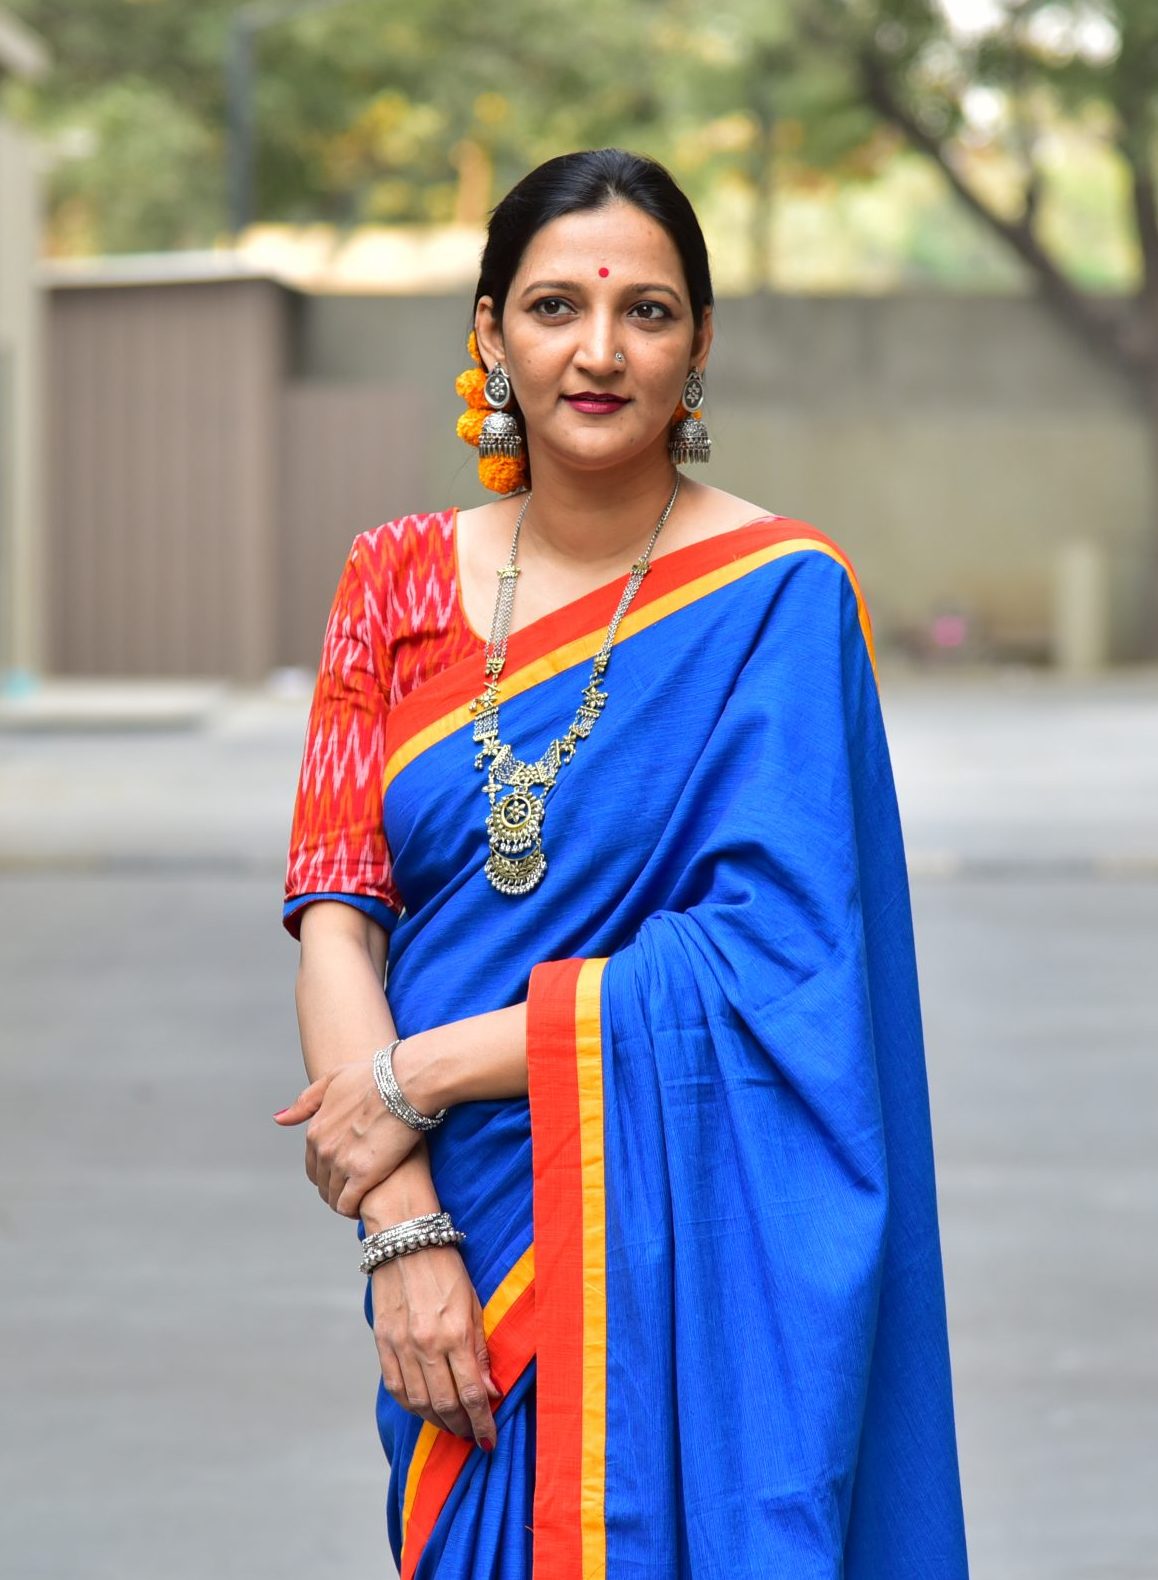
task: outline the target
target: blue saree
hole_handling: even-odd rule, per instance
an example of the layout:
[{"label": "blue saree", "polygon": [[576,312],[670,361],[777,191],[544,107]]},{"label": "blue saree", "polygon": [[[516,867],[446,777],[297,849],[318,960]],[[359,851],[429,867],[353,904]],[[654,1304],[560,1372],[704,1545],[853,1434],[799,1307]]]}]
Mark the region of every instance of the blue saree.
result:
[{"label": "blue saree", "polygon": [[[504,1389],[492,1455],[405,1412],[379,1387],[376,1419],[390,1466],[388,1536],[404,1580],[966,1580],[967,1575],[928,1100],[905,859],[875,677],[870,621],[852,569],[837,545],[801,521],[768,518],[656,559],[620,629],[605,680],[609,701],[546,804],[547,877],[530,896],[503,897],[484,878],[486,804],[467,704],[482,687],[482,654],[457,662],[403,698],[385,726],[384,826],[404,909],[391,929],[387,992],[400,1035],[528,1000],[528,1099],[461,1104],[428,1139],[438,1198],[469,1237],[462,1250],[483,1308],[494,1377]],[[501,690],[503,739],[528,758],[568,725],[623,584],[617,580],[512,636]]]}]

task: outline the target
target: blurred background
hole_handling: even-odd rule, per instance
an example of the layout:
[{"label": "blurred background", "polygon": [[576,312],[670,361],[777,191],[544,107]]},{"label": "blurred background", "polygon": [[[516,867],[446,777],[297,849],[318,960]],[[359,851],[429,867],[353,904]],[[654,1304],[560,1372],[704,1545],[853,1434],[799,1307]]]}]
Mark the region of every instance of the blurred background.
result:
[{"label": "blurred background", "polygon": [[916,913],[967,1528],[980,1580],[1156,1580],[1158,1134],[1158,9],[1151,0],[656,0],[229,3],[225,0],[6,0],[0,15],[0,1370],[0,1573],[18,1580],[388,1576],[384,1463],[373,1426],[375,1359],[351,1237],[303,1177],[300,1140],[269,1119],[303,1084],[292,1004],[296,951],[279,928],[281,875],[309,694],[336,578],[353,536],[387,518],[486,498],[454,427],[478,259],[489,209],[529,167],[567,149],[619,143],[667,162],[705,223],[719,297],[707,396],[715,483],[820,527],[850,552],[873,614]]}]

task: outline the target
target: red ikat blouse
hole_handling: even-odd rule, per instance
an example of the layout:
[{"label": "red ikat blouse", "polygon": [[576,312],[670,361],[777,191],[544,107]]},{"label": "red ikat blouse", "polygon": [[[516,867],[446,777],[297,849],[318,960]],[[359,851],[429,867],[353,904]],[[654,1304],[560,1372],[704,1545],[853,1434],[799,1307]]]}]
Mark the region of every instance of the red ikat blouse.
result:
[{"label": "red ikat blouse", "polygon": [[406,515],[357,535],[344,565],[327,623],[310,712],[295,803],[286,874],[283,923],[298,938],[303,909],[318,899],[341,900],[365,911],[389,933],[403,906],[393,882],[383,820],[384,735],[388,710],[412,689],[452,663],[486,646],[467,622],[459,594],[455,529],[457,510],[453,507],[437,513]]}]

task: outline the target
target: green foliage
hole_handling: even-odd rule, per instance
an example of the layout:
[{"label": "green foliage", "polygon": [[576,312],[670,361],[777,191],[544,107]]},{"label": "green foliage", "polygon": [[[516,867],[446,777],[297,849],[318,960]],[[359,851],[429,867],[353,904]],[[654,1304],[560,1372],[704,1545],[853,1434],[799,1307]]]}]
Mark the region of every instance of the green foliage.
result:
[{"label": "green foliage", "polygon": [[84,132],[101,157],[67,160],[57,165],[52,185],[57,227],[75,251],[161,250],[197,246],[214,232],[221,211],[220,150],[216,133],[186,107],[143,78],[127,76],[93,89],[87,98]]},{"label": "green foliage", "polygon": [[[972,34],[950,25],[940,0],[733,0],[715,9],[695,0],[505,0],[502,6],[435,0],[404,8],[392,0],[349,0],[310,7],[268,4],[280,17],[254,34],[255,217],[268,221],[480,222],[499,193],[539,160],[568,148],[620,143],[666,159],[704,211],[742,233],[726,265],[734,282],[770,279],[785,221],[823,197],[832,224],[855,228],[871,208],[835,199],[883,183],[907,142],[940,168],[947,203],[965,197],[951,223],[913,221],[892,233],[918,278],[952,278],[973,267],[984,277],[1056,269],[1080,287],[1116,287],[1142,274],[1138,174],[1154,176],[1158,95],[1158,4],[1149,0],[1006,0],[1003,26]],[[226,61],[239,12],[235,0],[6,0],[6,6],[46,39],[56,63],[46,80],[6,86],[7,111],[40,130],[54,151],[50,198],[54,251],[209,246],[225,232]],[[994,247],[1013,262],[992,265]]]},{"label": "green foliage", "polygon": [[[401,8],[391,0],[350,0],[347,4],[287,15],[254,33],[254,101],[257,153],[256,216],[264,220],[481,219],[498,190],[540,159],[569,147],[662,140],[650,69],[649,16],[625,23],[623,5],[609,0],[588,0],[581,9],[555,1],[505,0],[501,9],[460,0],[424,0],[420,7]],[[46,81],[8,88],[8,111],[40,131],[58,151],[49,191],[53,215],[68,217],[53,239],[106,249],[133,246],[211,244],[225,228],[226,57],[238,5],[216,0],[87,0],[83,8],[48,0],[11,0],[9,8],[45,38],[56,64]],[[165,181],[176,196],[167,211],[152,189]],[[142,201],[139,236],[129,217],[136,192]],[[156,127],[155,165],[148,166],[148,126]],[[110,185],[128,182],[122,199],[109,208]],[[206,199],[206,171],[211,165],[216,199]]]}]

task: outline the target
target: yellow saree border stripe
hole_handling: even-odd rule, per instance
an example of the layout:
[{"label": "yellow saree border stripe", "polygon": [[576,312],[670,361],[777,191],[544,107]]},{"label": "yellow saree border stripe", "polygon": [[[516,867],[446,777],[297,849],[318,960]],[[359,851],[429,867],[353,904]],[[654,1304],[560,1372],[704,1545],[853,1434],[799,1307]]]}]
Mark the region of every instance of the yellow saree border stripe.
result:
[{"label": "yellow saree border stripe", "polygon": [[[532,1243],[501,1281],[483,1309],[484,1334],[488,1339],[507,1312],[534,1280],[534,1247]],[[408,1470],[403,1503],[402,1528],[405,1537],[424,1468],[442,1430],[429,1422],[424,1422],[418,1437]]]},{"label": "yellow saree border stripe", "polygon": [[[853,568],[845,556],[827,544],[806,536],[781,541],[725,564],[628,613],[620,624],[616,644],[706,595],[781,557],[806,550],[826,554],[845,568],[857,599],[859,621],[875,676],[876,658],[869,612]],[[605,628],[601,627],[563,645],[503,679],[503,700],[521,694],[564,670],[593,657],[602,644]],[[399,773],[425,751],[445,739],[473,719],[466,702],[414,734],[397,748],[384,768],[382,795]]]},{"label": "yellow saree border stripe", "polygon": [[578,1079],[582,1209],[583,1310],[583,1377],[580,1474],[581,1572],[585,1580],[600,1580],[606,1573],[605,1483],[606,1479],[607,1336],[606,1213],[604,1162],[603,1060],[601,1030],[601,987],[605,958],[592,958],[583,963],[576,985],[576,1055]]}]

